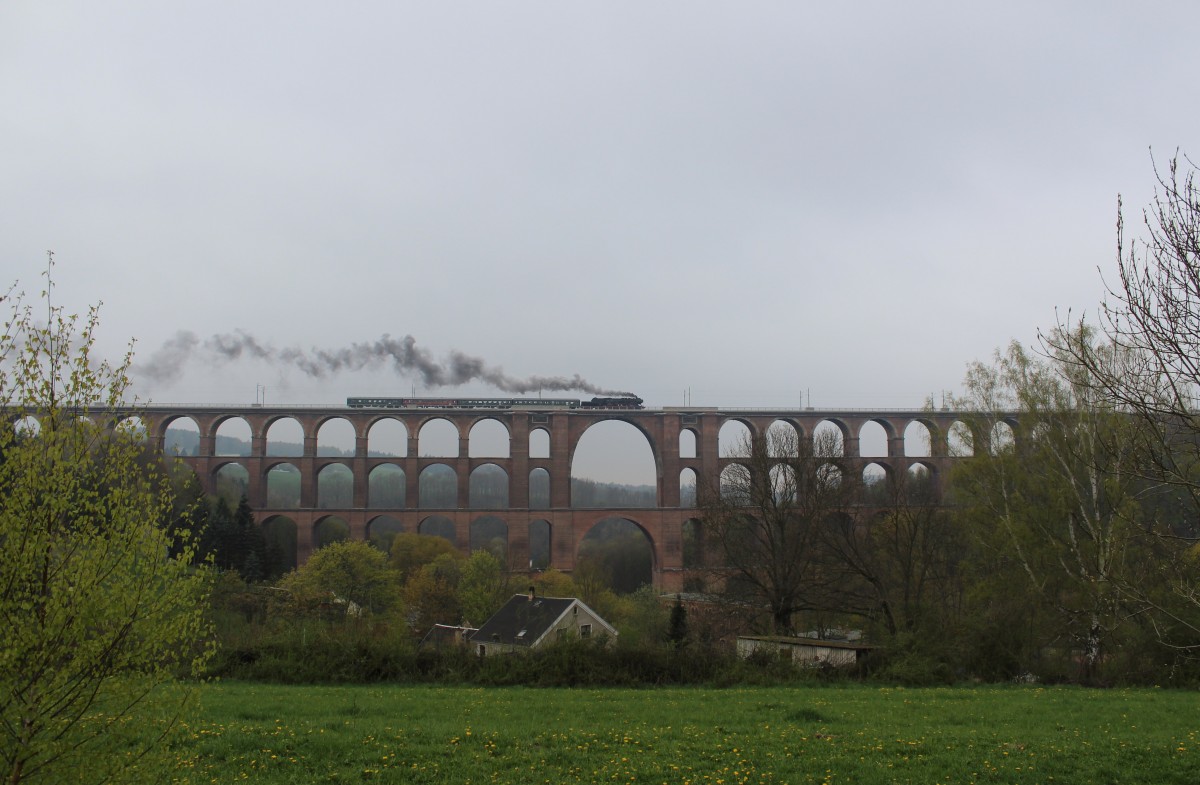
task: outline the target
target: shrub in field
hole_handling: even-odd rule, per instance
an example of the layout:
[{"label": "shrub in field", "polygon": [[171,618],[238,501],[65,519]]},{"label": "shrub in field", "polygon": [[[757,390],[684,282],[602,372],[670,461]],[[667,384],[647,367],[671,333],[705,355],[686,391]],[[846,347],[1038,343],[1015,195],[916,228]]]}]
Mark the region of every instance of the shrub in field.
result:
[{"label": "shrub in field", "polygon": [[157,768],[170,763],[160,743],[191,703],[193,689],[179,682],[177,675],[195,673],[207,659],[205,604],[209,577],[191,565],[195,545],[185,520],[174,520],[173,489],[160,465],[147,459],[139,428],[119,425],[117,412],[128,386],[129,354],[118,367],[91,358],[98,318],[94,307],[82,322],[50,304],[48,279],[45,327],[20,302],[0,333],[0,408],[5,416],[0,432],[0,743],[0,775],[8,783],[112,782],[154,778]]}]

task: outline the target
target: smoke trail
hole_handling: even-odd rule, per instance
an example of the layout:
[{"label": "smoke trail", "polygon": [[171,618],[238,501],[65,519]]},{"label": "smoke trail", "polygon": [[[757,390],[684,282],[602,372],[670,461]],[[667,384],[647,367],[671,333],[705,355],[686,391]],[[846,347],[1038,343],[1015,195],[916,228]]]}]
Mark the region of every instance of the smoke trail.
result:
[{"label": "smoke trail", "polygon": [[272,364],[296,367],[312,378],[326,378],[344,371],[372,370],[389,365],[397,375],[418,378],[423,386],[431,388],[454,387],[473,382],[483,382],[504,392],[522,394],[537,391],[578,391],[600,395],[624,395],[629,393],[602,388],[579,376],[533,376],[522,378],[510,376],[500,367],[487,364],[483,359],[452,350],[444,361],[437,360],[409,334],[398,340],[386,334],[377,340],[336,349],[312,349],[307,351],[294,347],[278,348],[260,341],[245,331],[238,330],[232,333],[219,334],[202,341],[193,333],[182,330],[170,338],[144,362],[135,367],[135,372],[160,383],[172,381],[187,363],[198,359],[221,363],[234,361],[244,357]]}]

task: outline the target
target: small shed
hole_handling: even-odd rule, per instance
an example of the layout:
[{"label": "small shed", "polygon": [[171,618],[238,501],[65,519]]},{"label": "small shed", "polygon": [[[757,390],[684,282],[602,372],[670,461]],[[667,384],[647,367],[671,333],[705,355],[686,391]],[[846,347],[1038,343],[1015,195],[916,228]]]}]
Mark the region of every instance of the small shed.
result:
[{"label": "small shed", "polygon": [[470,637],[476,653],[480,656],[534,649],[548,642],[570,635],[586,638],[604,635],[609,642],[617,637],[617,631],[584,603],[576,598],[539,597],[532,592],[515,595]]},{"label": "small shed", "polygon": [[438,649],[450,646],[465,646],[477,629],[472,627],[435,624],[426,634],[419,643],[419,649]]},{"label": "small shed", "polygon": [[777,636],[739,636],[736,641],[738,657],[746,658],[758,652],[768,652],[790,658],[795,664],[807,667],[843,667],[855,665],[874,648],[857,642],[816,639],[812,638]]}]

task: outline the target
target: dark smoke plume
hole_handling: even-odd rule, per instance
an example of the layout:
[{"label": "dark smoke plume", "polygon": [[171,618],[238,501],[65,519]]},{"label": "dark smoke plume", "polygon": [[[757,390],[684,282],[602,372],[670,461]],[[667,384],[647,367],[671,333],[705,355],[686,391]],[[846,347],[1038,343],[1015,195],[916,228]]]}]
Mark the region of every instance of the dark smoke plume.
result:
[{"label": "dark smoke plume", "polygon": [[397,339],[387,335],[368,343],[355,343],[340,349],[319,349],[279,348],[263,343],[244,331],[215,335],[202,342],[195,334],[182,330],[168,340],[143,363],[137,364],[136,372],[158,382],[172,381],[187,363],[196,358],[225,363],[246,357],[276,365],[292,366],[315,378],[326,378],[343,371],[358,371],[390,366],[397,375],[417,379],[426,388],[454,387],[473,382],[482,382],[507,393],[522,394],[538,391],[578,391],[600,395],[619,395],[628,393],[604,389],[576,375],[568,377],[533,376],[522,378],[509,377],[499,366],[490,366],[480,358],[452,350],[443,361],[437,360],[410,335]]}]

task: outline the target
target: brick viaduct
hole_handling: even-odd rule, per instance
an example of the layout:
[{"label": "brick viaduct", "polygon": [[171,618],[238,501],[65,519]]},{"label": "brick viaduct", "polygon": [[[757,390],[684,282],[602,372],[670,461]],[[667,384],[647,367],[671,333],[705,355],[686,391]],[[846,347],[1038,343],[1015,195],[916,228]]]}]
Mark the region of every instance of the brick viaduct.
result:
[{"label": "brick viaduct", "polygon": [[[302,563],[315,548],[317,526],[332,515],[348,523],[351,538],[367,539],[373,522],[386,515],[406,532],[418,532],[431,517],[451,521],[457,546],[469,548],[472,523],[491,515],[506,523],[509,562],[516,567],[530,563],[530,525],[550,527],[550,565],[567,573],[573,569],[581,540],[596,523],[610,517],[626,518],[640,527],[652,545],[654,585],[666,590],[680,588],[683,569],[682,540],[685,523],[700,516],[695,506],[681,506],[680,472],[691,468],[699,484],[713,483],[734,459],[719,456],[719,432],[728,421],[739,421],[757,437],[779,420],[796,428],[801,438],[811,438],[818,425],[827,421],[841,431],[845,456],[838,461],[846,470],[860,472],[873,463],[895,476],[917,465],[925,466],[939,483],[954,459],[949,456],[950,428],[966,415],[948,410],[813,410],[674,408],[638,410],[519,410],[429,409],[372,410],[341,407],[190,406],[160,405],[136,410],[149,436],[161,450],[168,427],[182,418],[190,418],[200,431],[198,452],[180,457],[193,468],[208,493],[215,490],[218,471],[237,463],[247,471],[247,496],[260,524],[282,517],[296,524],[297,560]],[[587,509],[571,506],[571,466],[580,439],[591,426],[610,419],[629,423],[644,436],[654,457],[658,505],[634,509]],[[469,479],[475,468],[492,463],[507,473],[509,505],[502,509],[473,509],[469,503]],[[436,463],[450,467],[457,479],[457,503],[436,509],[423,505],[419,494],[421,472]],[[391,509],[373,503],[369,493],[371,472],[388,463],[403,470],[405,506]],[[484,420],[498,421],[509,433],[508,457],[467,457],[471,429]],[[447,420],[458,433],[458,457],[420,457],[417,443],[423,426],[434,420]],[[353,478],[352,503],[331,508],[318,497],[318,476],[333,463],[347,467]],[[404,425],[408,447],[404,457],[377,457],[367,452],[372,427],[390,418]],[[268,472],[289,463],[301,476],[298,505],[274,510],[268,503]],[[356,436],[353,458],[317,454],[318,432],[328,421],[347,420]],[[274,423],[291,418],[304,431],[302,456],[269,455],[267,433]],[[251,444],[249,456],[217,455],[217,429],[237,417],[250,426]],[[878,423],[886,436],[886,456],[862,456],[859,435],[868,423]],[[905,454],[905,431],[914,421],[928,429],[929,447],[919,456]],[[549,503],[531,507],[530,476],[539,469],[549,473]],[[543,444],[548,436],[548,456],[530,457],[531,433]]]}]

